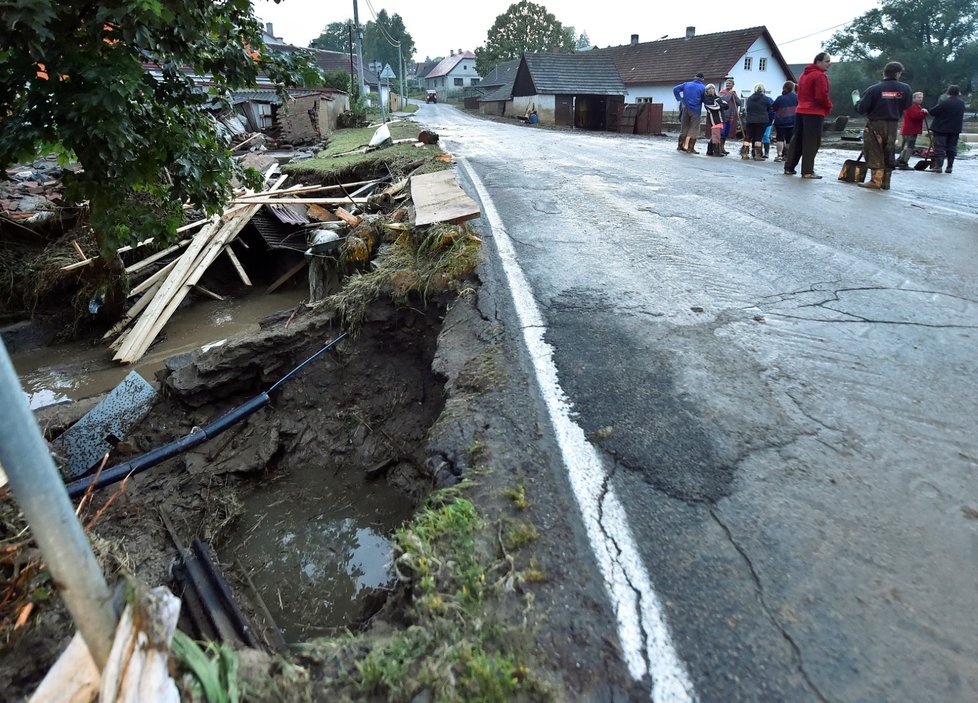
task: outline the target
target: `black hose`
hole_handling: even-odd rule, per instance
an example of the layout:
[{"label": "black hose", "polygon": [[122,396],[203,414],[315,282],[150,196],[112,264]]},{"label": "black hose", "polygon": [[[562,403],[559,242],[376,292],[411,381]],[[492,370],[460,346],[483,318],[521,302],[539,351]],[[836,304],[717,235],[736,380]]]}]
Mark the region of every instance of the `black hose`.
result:
[{"label": "black hose", "polygon": [[206,441],[213,438],[270,403],[269,394],[304,367],[347,336],[344,332],[310,357],[301,363],[273,385],[268,391],[254,397],[222,416],[191,433],[128,461],[103,470],[99,475],[81,478],[66,485],[69,497],[74,498],[84,494],[92,485],[94,490],[119,481],[128,476],[140,473],[158,464]]}]

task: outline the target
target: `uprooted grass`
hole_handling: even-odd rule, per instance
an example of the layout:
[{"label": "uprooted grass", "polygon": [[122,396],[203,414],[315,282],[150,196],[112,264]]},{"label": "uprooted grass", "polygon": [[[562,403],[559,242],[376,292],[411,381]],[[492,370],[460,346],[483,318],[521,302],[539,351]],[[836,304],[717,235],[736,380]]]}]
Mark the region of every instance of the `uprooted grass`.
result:
[{"label": "uprooted grass", "polygon": [[[412,143],[392,144],[361,153],[348,153],[367,145],[376,131],[376,127],[337,130],[332,134],[327,147],[314,158],[283,166],[283,171],[294,175],[297,179],[321,182],[342,182],[354,175],[365,177],[378,177],[391,174],[398,178],[410,171],[425,173],[446,169],[448,165],[434,158],[442,152],[437,145],[416,146]],[[421,130],[416,124],[406,121],[396,121],[388,124],[393,140],[416,138]]]},{"label": "uprooted grass", "polygon": [[[522,591],[526,579],[503,544],[502,527],[487,522],[466,496],[472,484],[463,484],[431,495],[425,509],[394,535],[395,569],[401,582],[406,603],[403,627],[316,641],[298,647],[297,661],[312,672],[313,688],[319,695],[327,691],[333,700],[384,700],[396,703],[412,701],[419,696],[435,702],[464,700],[487,702],[552,700],[554,692],[533,666],[531,637],[527,622],[533,599]],[[522,622],[505,621],[501,601],[513,593],[522,603]]]},{"label": "uprooted grass", "polygon": [[[338,311],[346,329],[355,335],[363,324],[371,303],[385,295],[398,305],[411,304],[416,300],[424,306],[430,297],[451,290],[459,290],[463,279],[475,269],[480,259],[480,240],[465,225],[437,225],[421,230],[415,230],[406,225],[395,223],[383,225],[386,244],[380,247],[369,271],[354,274],[347,279],[342,291],[326,299],[324,304]],[[361,246],[357,237],[348,237],[342,257],[353,258],[349,248]]]}]

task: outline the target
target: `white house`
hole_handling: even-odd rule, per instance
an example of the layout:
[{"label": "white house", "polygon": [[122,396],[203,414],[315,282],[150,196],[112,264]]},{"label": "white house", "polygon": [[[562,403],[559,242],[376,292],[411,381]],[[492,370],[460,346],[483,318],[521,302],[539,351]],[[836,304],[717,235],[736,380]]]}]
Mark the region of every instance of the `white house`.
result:
[{"label": "white house", "polygon": [[612,56],[627,90],[626,103],[648,102],[662,103],[666,111],[677,109],[672,90],[674,86],[694,79],[695,73],[704,73],[706,83],[714,83],[720,91],[726,77],[734,77],[737,92],[743,96],[751,94],[755,84],[762,82],[771,98],[780,95],[783,83],[788,80],[796,80],[765,26],[696,36],[694,27],[687,27],[686,37],[639,43],[637,35],[632,35],[630,44],[593,51]]},{"label": "white house", "polygon": [[476,70],[474,53],[470,51],[463,52],[460,48],[457,54],[452,50],[451,55],[440,62],[424,77],[424,89],[429,90],[438,90],[440,97],[447,97],[453,93],[460,92],[463,88],[476,85],[480,82],[480,77]]}]

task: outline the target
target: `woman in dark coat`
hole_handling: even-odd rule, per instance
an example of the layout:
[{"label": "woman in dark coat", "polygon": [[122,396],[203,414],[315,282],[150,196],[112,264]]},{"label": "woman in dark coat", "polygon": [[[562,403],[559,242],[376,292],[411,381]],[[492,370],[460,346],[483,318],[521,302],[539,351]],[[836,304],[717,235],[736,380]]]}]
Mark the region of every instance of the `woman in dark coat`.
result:
[{"label": "woman in dark coat", "polygon": [[773,106],[775,113],[774,127],[776,134],[776,143],[777,155],[774,162],[784,162],[784,151],[787,143],[790,143],[795,120],[795,114],[798,103],[798,97],[796,91],[796,83],[787,80],[783,85],[781,95],[774,100]]},{"label": "woman in dark coat", "polygon": [[741,155],[743,159],[749,159],[748,152],[750,145],[753,145],[753,160],[764,160],[762,142],[764,133],[768,126],[773,123],[775,115],[773,107],[773,101],[765,93],[765,86],[761,83],[754,85],[754,92],[746,99],[746,124],[747,134],[745,134]]},{"label": "woman in dark coat", "polygon": [[946,159],[947,163],[946,173],[951,173],[957,150],[957,145],[963,126],[965,103],[960,97],[960,88],[956,85],[950,85],[947,90],[946,97],[930,110],[931,119],[930,128],[934,135],[935,158],[931,170],[937,173],[941,173]]}]

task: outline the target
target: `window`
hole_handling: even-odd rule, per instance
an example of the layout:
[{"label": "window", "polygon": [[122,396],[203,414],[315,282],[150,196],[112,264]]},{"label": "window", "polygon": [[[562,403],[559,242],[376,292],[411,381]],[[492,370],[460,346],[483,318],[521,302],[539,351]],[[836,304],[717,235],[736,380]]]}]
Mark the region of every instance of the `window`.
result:
[{"label": "window", "polygon": [[767,58],[761,57],[763,58],[759,58],[758,66],[758,70],[761,71],[766,71],[767,63]]},{"label": "window", "polygon": [[640,97],[636,99],[636,103],[651,103],[653,102],[653,98],[649,97]]},{"label": "window", "polygon": [[744,62],[744,70],[749,72],[752,68],[752,57],[745,57]]},{"label": "window", "polygon": [[480,78],[476,77],[475,78],[471,78],[470,83],[470,85],[476,85],[480,82]]},{"label": "window", "polygon": [[463,78],[461,78],[457,77],[453,79],[454,81],[454,85],[457,86],[462,86],[464,85]]}]

